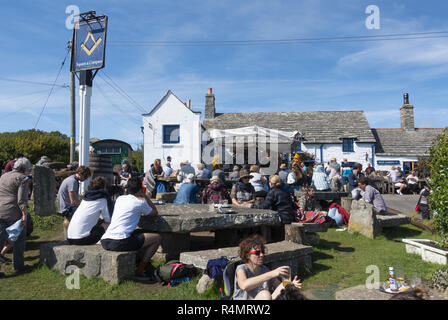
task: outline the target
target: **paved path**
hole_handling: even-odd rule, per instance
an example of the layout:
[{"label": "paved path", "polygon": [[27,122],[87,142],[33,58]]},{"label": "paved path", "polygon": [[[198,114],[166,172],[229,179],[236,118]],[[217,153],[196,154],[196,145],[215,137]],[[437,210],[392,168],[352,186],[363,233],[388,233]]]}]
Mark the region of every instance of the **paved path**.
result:
[{"label": "paved path", "polygon": [[412,195],[384,194],[382,195],[385,201],[387,207],[401,212],[404,213],[411,213],[415,212],[415,207],[419,199],[419,195]]}]

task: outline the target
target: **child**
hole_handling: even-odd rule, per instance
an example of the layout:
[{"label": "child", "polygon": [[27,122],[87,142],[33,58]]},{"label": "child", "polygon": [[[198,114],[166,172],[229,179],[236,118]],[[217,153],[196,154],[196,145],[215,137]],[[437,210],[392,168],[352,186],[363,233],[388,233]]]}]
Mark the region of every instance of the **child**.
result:
[{"label": "child", "polygon": [[5,257],[6,252],[8,252],[14,245],[14,243],[18,238],[23,229],[22,222],[23,221],[19,220],[6,229],[7,237],[5,244],[0,253],[0,262],[11,262],[11,260]]}]

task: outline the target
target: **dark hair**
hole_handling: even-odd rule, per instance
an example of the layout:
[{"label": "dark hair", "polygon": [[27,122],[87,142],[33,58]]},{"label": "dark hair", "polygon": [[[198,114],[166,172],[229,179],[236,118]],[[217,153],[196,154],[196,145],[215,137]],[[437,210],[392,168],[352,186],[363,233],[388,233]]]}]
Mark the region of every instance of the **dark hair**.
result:
[{"label": "dark hair", "polygon": [[91,172],[89,168],[90,167],[84,166],[79,166],[76,171],[76,173],[77,173],[82,176],[87,178],[91,176]]},{"label": "dark hair", "polygon": [[368,185],[369,183],[369,178],[365,176],[363,176],[359,178],[358,183],[360,183],[364,185]]},{"label": "dark hair", "polygon": [[101,190],[105,188],[107,183],[106,177],[98,176],[94,178],[93,178],[89,184],[88,186],[88,190]]},{"label": "dark hair", "polygon": [[354,165],[354,169],[357,169],[362,170],[362,165],[359,163],[355,163]]},{"label": "dark hair", "polygon": [[24,157],[24,154],[22,153],[16,153],[15,158],[18,159]]},{"label": "dark hair", "polygon": [[139,192],[142,188],[142,180],[139,178],[135,176],[132,176],[128,181],[127,185],[128,193],[132,195],[134,195]]},{"label": "dark hair", "polygon": [[251,248],[263,250],[265,249],[265,244],[266,242],[262,236],[258,234],[254,234],[245,239],[240,242],[239,247],[239,255],[241,259],[245,264],[249,261],[249,257],[248,253],[253,249]]},{"label": "dark hair", "polygon": [[307,300],[304,296],[294,285],[290,284],[291,285],[287,285],[284,289],[282,289],[280,293],[275,300]]}]

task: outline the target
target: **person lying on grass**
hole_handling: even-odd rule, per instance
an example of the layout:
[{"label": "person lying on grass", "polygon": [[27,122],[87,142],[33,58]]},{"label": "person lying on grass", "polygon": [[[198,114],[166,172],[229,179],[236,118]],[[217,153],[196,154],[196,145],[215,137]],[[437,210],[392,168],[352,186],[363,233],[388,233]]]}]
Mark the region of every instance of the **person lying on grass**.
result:
[{"label": "person lying on grass", "polygon": [[[276,278],[281,277],[284,279],[290,278],[290,271],[288,266],[282,266],[270,271],[263,263],[265,251],[265,240],[259,235],[252,235],[242,241],[239,245],[239,254],[241,259],[244,263],[239,265],[236,269],[235,276],[235,283],[233,297],[234,300],[269,300],[276,299],[284,287],[282,283]],[[288,281],[298,289],[302,286],[296,275],[293,281]]]},{"label": "person lying on grass", "polygon": [[156,252],[161,242],[161,235],[153,233],[136,233],[135,231],[140,219],[141,215],[150,216],[157,216],[158,212],[155,206],[144,192],[142,186],[142,181],[137,177],[131,177],[128,182],[127,188],[129,194],[118,197],[116,201],[110,224],[105,233],[101,239],[101,244],[105,250],[116,251],[138,251],[140,258],[140,262],[135,273],[135,280],[150,281],[154,279],[144,273],[145,268],[151,258]]}]

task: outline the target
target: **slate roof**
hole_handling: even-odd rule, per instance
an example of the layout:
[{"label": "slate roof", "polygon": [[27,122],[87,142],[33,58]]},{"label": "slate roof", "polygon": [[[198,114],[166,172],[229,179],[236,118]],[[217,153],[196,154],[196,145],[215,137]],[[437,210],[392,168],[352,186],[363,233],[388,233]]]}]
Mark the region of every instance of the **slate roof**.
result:
[{"label": "slate roof", "polygon": [[366,117],[363,111],[313,111],[311,112],[267,112],[245,113],[228,113],[216,114],[215,118],[204,120],[204,127],[208,129],[232,129],[257,125],[257,126],[266,128],[292,132],[297,130],[301,132],[304,138],[303,143],[341,143],[343,138],[355,138],[357,142],[367,142],[374,143],[376,141]]},{"label": "slate roof", "polygon": [[429,150],[427,149],[431,146],[431,142],[442,132],[443,128],[418,128],[414,131],[407,131],[400,128],[395,129],[385,128],[377,128],[371,130],[377,141],[375,148],[376,155],[383,156],[418,156],[429,155]]}]

